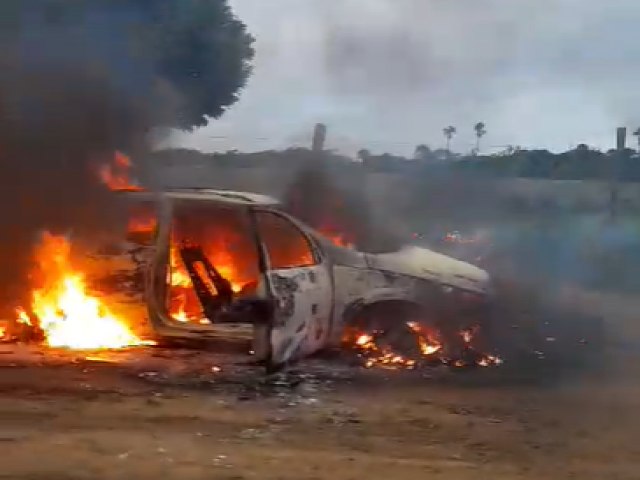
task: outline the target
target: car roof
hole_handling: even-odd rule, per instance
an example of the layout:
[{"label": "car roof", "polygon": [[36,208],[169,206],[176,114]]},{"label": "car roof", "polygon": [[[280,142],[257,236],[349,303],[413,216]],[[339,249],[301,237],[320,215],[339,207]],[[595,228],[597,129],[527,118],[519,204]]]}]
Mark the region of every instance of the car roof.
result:
[{"label": "car roof", "polygon": [[276,206],[280,204],[278,200],[269,196],[256,193],[202,188],[173,188],[155,192],[146,191],[138,192],[125,192],[133,197],[144,198],[149,198],[159,196],[165,198],[183,200],[198,200],[239,205],[258,206]]}]

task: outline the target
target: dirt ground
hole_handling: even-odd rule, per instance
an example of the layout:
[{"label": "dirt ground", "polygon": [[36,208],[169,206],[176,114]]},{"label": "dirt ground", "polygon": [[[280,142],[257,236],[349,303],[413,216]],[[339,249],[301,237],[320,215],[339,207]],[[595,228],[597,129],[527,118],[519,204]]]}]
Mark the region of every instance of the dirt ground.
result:
[{"label": "dirt ground", "polygon": [[599,308],[606,315],[608,329],[615,332],[599,368],[575,371],[548,382],[503,381],[495,371],[474,371],[443,375],[433,372],[368,371],[350,366],[327,366],[322,359],[299,367],[297,373],[265,381],[258,369],[226,363],[219,372],[213,367],[225,359],[199,352],[149,350],[97,355],[59,353],[8,345],[0,348],[0,478],[13,479],[257,479],[475,479],[637,479],[640,462],[640,382],[640,336],[633,317],[638,310],[632,299],[590,297],[591,309]]}]

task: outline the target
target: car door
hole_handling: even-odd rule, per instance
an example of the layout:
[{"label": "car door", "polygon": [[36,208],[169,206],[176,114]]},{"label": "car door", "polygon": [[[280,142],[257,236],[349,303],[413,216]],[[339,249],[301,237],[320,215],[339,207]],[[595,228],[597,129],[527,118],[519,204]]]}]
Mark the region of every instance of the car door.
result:
[{"label": "car door", "polygon": [[331,274],[323,254],[308,235],[286,215],[270,210],[260,210],[255,212],[257,229],[265,252],[268,284],[275,302],[275,311],[269,334],[271,343],[270,362],[272,366],[278,367],[315,352],[325,347],[330,336],[331,317],[333,310],[333,288]]},{"label": "car door", "polygon": [[159,338],[191,338],[200,340],[208,338],[251,338],[257,320],[270,324],[270,318],[257,318],[248,306],[254,306],[260,301],[270,304],[271,299],[267,287],[267,280],[260,266],[259,242],[250,212],[246,206],[198,199],[171,199],[162,206],[160,215],[153,262],[147,280],[147,304],[150,321]]}]

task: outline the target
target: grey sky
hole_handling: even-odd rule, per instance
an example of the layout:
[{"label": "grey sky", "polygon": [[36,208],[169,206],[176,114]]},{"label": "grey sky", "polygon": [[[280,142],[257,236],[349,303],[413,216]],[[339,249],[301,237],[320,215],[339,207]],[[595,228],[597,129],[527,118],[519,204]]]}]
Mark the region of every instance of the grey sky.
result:
[{"label": "grey sky", "polygon": [[434,147],[443,146],[442,127],[451,124],[459,128],[452,148],[465,152],[473,146],[473,124],[484,120],[489,132],[485,140],[487,146],[512,144],[562,149],[583,142],[607,149],[613,144],[616,125],[640,126],[640,3],[636,0],[231,0],[232,6],[257,38],[255,72],[239,103],[220,119],[191,134],[172,135],[170,144],[209,151],[256,150],[308,144],[313,123],[321,121],[329,125],[329,147],[351,153],[360,148],[410,154],[417,143],[425,142]]}]

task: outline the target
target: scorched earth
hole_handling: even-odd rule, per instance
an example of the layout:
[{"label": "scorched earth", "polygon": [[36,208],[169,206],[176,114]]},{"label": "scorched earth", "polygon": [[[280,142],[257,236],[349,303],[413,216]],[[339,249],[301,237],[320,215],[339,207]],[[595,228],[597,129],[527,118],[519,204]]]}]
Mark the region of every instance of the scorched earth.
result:
[{"label": "scorched earth", "polygon": [[333,359],[306,360],[293,372],[265,378],[263,370],[233,363],[226,354],[149,348],[90,354],[48,351],[35,347],[1,346],[0,409],[3,464],[1,477],[11,479],[120,479],[124,478],[211,479],[427,479],[602,479],[637,479],[640,393],[638,351],[628,347],[640,338],[635,316],[626,312],[638,311],[637,299],[585,295],[581,302],[589,309],[606,313],[607,327],[625,339],[625,345],[613,338],[600,365],[565,371],[527,372],[505,368],[462,373],[439,369],[417,371],[366,369]]}]

